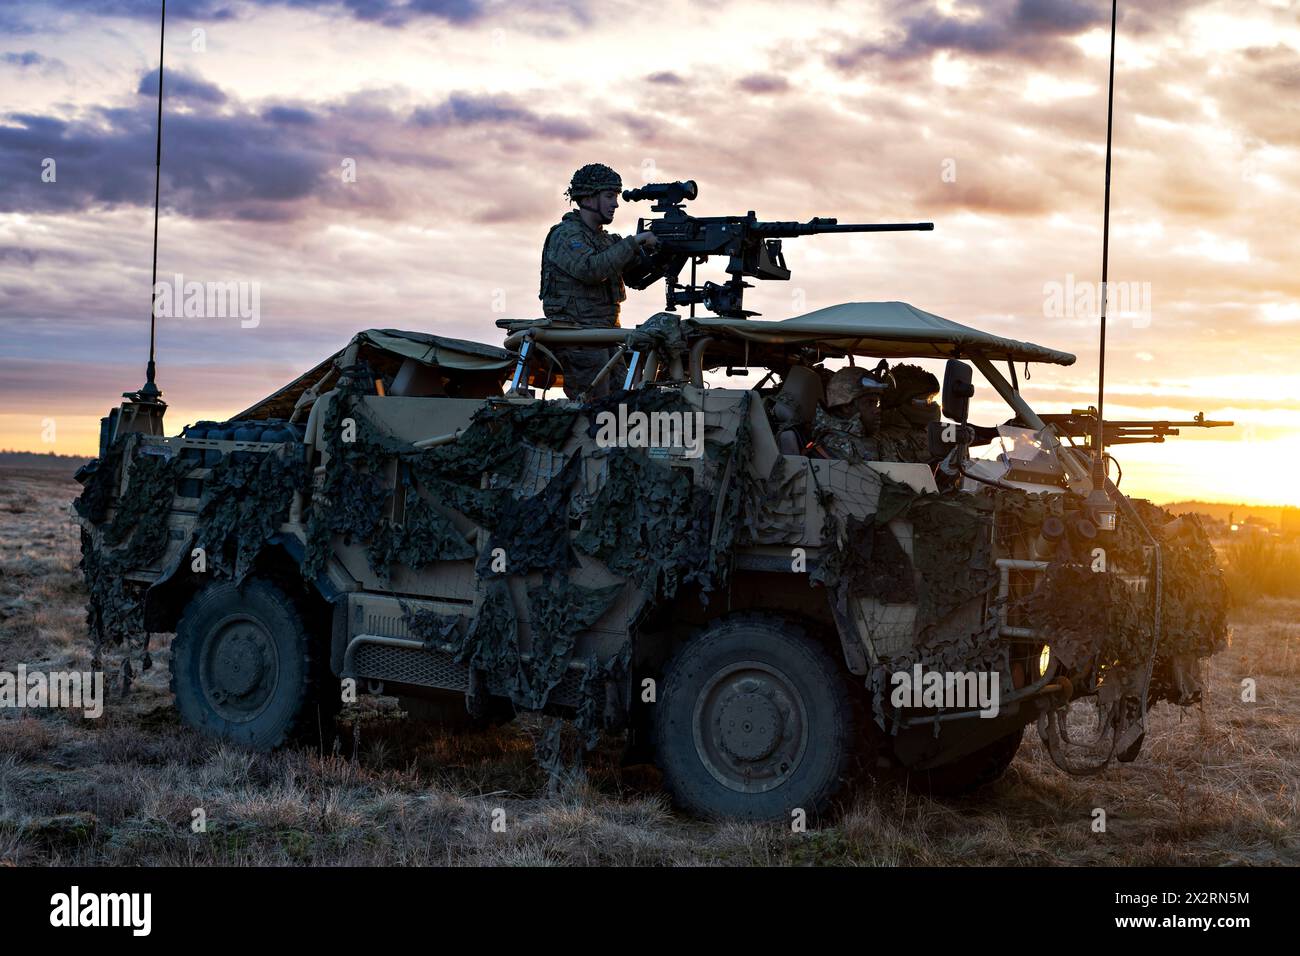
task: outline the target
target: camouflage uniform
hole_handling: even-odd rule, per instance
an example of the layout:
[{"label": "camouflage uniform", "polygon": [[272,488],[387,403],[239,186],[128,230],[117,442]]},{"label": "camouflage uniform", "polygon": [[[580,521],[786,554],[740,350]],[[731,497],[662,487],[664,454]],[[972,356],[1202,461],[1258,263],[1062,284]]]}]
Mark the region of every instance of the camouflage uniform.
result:
[{"label": "camouflage uniform", "polygon": [[853,462],[898,460],[890,456],[894,449],[893,442],[880,436],[866,436],[861,418],[857,414],[841,419],[818,406],[814,423],[814,443],[830,456],[837,459]]},{"label": "camouflage uniform", "polygon": [[[639,255],[639,246],[634,236],[624,237],[588,226],[577,211],[570,211],[548,233],[542,250],[540,296],[546,317],[584,327],[617,328],[620,305],[627,297],[622,273]],[[566,395],[573,399],[588,386],[613,353],[611,349],[585,347],[553,349],[563,367]],[[621,388],[625,369],[616,366],[606,383]],[[571,186],[570,195],[575,199],[584,194]],[[575,185],[581,180],[585,167],[575,175]],[[598,168],[612,176],[618,175],[602,166]]]},{"label": "camouflage uniform", "polygon": [[927,430],[923,426],[919,426],[908,421],[893,410],[887,410],[882,413],[882,423],[878,436],[882,444],[888,446],[891,454],[885,460],[904,462],[930,463],[930,455]]},{"label": "camouflage uniform", "polygon": [[825,407],[818,406],[813,423],[813,442],[822,452],[834,458],[854,462],[884,460],[890,449],[888,443],[881,441],[878,434],[879,399],[886,386],[876,373],[848,365],[831,375],[825,391]]}]

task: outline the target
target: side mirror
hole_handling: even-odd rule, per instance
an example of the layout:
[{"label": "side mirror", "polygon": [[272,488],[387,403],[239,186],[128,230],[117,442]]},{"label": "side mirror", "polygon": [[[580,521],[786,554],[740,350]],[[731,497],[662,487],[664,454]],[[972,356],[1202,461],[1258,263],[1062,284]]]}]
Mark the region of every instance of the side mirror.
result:
[{"label": "side mirror", "polygon": [[973,374],[970,366],[956,359],[949,359],[946,364],[942,388],[942,398],[941,405],[944,416],[953,421],[964,424],[968,419],[970,399],[974,395]]}]

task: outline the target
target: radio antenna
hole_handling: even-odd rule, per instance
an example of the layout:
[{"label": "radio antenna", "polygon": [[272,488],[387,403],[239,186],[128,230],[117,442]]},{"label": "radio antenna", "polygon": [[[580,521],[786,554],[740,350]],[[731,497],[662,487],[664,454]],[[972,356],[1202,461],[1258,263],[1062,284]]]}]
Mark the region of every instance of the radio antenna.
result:
[{"label": "radio antenna", "polygon": [[1115,67],[1115,45],[1117,14],[1117,0],[1112,0],[1111,36],[1110,49],[1105,170],[1102,265],[1101,281],[1097,420],[1097,429],[1095,442],[1094,489],[1104,491],[1106,472],[1104,457],[1105,445],[1104,420],[1104,389],[1108,292],[1108,246],[1110,207],[1114,85]]},{"label": "radio antenna", "polygon": [[162,0],[160,28],[159,87],[158,94],[155,169],[155,193],[151,293],[149,355],[146,370],[146,383],[137,393],[126,395],[140,402],[160,404],[161,392],[155,383],[155,350],[158,238],[160,193],[161,142],[162,132],[165,26],[166,0]]}]

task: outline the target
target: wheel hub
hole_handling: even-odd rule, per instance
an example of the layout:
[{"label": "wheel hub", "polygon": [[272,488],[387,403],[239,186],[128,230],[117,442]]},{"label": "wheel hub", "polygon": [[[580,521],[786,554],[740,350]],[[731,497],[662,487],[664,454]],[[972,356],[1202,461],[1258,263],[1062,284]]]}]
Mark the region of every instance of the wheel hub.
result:
[{"label": "wheel hub", "polygon": [[732,755],[743,760],[753,761],[768,756],[780,741],[783,717],[778,708],[766,697],[759,693],[737,693],[724,701],[719,709],[719,727],[722,746]]},{"label": "wheel hub", "polygon": [[224,623],[212,632],[205,646],[200,671],[200,682],[205,695],[215,710],[224,718],[235,721],[246,721],[256,716],[266,705],[273,695],[278,675],[278,660],[274,642],[270,634],[260,622],[245,618],[238,618]]},{"label": "wheel hub", "polygon": [[759,793],[778,787],[797,769],[807,745],[807,711],[797,687],[782,671],[767,662],[743,661],[720,668],[705,684],[698,697],[694,713],[693,730],[697,753],[709,773],[723,785],[738,792]]},{"label": "wheel hub", "polygon": [[265,674],[266,668],[255,639],[245,633],[237,633],[222,644],[216,660],[215,676],[220,687],[235,695],[243,695],[258,685]]}]

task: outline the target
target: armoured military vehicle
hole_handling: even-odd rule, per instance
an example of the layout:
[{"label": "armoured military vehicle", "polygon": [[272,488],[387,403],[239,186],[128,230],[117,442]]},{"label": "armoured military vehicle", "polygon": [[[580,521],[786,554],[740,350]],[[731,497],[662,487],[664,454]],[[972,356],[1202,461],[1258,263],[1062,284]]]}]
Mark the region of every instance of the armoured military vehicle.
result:
[{"label": "armoured military vehicle", "polygon": [[[1030,407],[1015,372],[1020,363],[1072,364],[1072,354],[971,329],[898,302],[845,303],[783,321],[660,314],[634,328],[570,330],[544,320],[504,322],[505,348],[417,332],[374,329],[227,422],[200,422],[166,437],[156,398],[133,396],[104,420],[99,459],[83,473],[77,509],[96,641],[144,646],[148,632],[173,632],[172,685],[183,721],[215,737],[260,748],[329,737],[343,680],[366,692],[400,695],[421,711],[470,722],[532,710],[571,719],[589,744],[605,730],[625,733],[630,755],[651,755],[678,805],[699,814],[768,820],[824,810],[858,770],[892,772],[934,791],[965,790],[999,777],[1034,723],[1060,765],[1075,774],[1138,755],[1149,707],[1198,700],[1197,661],[1224,646],[1223,584],[1203,529],[1095,480],[1086,439],[1097,431],[1087,409],[1051,417]],[[830,460],[809,449],[826,366],[921,359],[947,359],[942,406],[947,421],[933,427],[930,463]],[[617,347],[630,369],[607,397],[585,402],[544,397],[562,378],[551,349],[585,344]],[[980,428],[967,422],[972,395],[1006,404],[1010,419]],[[1107,427],[1109,443],[1171,432],[1162,422]]]}]

